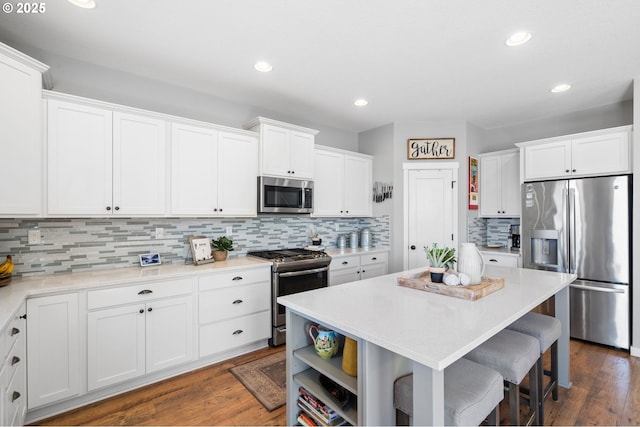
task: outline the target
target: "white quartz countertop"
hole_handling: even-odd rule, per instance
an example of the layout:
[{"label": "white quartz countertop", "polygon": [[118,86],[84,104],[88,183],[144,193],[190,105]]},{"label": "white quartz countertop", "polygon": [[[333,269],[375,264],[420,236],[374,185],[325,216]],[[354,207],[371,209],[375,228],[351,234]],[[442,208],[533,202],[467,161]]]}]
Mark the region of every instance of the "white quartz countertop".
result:
[{"label": "white quartz countertop", "polygon": [[243,257],[231,257],[226,260],[202,265],[169,264],[156,266],[93,270],[92,271],[36,276],[21,278],[13,278],[10,284],[0,289],[0,329],[5,326],[28,297],[102,287],[114,286],[137,282],[151,281],[230,271],[270,266],[271,262],[257,258],[241,256]]},{"label": "white quartz countertop", "polygon": [[507,255],[516,256],[516,257],[520,256],[520,249],[515,249],[513,248],[509,249],[505,246],[496,247],[488,246],[479,246],[478,248],[480,252],[495,253],[497,253]]},{"label": "white quartz countertop", "polygon": [[505,278],[505,288],[475,301],[470,301],[404,287],[397,285],[397,277],[418,272],[422,269],[392,274],[278,298],[278,302],[295,311],[326,326],[365,340],[437,370],[443,369],[532,309],[567,286],[576,279],[576,275],[535,270],[491,266],[486,269],[485,276]]},{"label": "white quartz countertop", "polygon": [[361,248],[352,249],[350,248],[341,249],[335,248],[329,248],[325,249],[325,252],[332,257],[338,257],[354,255],[365,255],[371,253],[375,253],[388,252],[390,248],[386,247],[372,247],[367,249]]}]

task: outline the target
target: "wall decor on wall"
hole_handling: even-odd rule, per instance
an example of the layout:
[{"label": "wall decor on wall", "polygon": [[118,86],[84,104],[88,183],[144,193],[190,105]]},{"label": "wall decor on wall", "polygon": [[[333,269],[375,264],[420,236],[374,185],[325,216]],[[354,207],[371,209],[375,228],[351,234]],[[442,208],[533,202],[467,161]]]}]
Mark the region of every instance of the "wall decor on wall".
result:
[{"label": "wall decor on wall", "polygon": [[468,189],[469,199],[469,203],[468,208],[471,210],[477,210],[478,208],[479,177],[478,159],[469,155],[469,185]]},{"label": "wall decor on wall", "polygon": [[455,159],[455,138],[413,138],[407,140],[407,156],[408,160],[422,160],[445,159]]}]

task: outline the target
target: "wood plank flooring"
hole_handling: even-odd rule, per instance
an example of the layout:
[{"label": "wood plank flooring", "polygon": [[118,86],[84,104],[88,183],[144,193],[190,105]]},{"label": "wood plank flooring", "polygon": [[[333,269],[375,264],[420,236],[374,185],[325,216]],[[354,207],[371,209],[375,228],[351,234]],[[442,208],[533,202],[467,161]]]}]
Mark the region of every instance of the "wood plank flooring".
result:
[{"label": "wood plank flooring", "polygon": [[[270,413],[240,384],[230,372],[230,368],[285,349],[273,349],[267,348],[118,396],[41,421],[41,425],[286,425],[285,406]],[[545,425],[640,425],[640,359],[632,357],[625,352],[578,341],[571,341],[571,363],[573,387],[569,390],[560,388],[558,403],[549,398],[545,402]],[[508,424],[508,408],[504,403],[501,407],[501,423]]]}]

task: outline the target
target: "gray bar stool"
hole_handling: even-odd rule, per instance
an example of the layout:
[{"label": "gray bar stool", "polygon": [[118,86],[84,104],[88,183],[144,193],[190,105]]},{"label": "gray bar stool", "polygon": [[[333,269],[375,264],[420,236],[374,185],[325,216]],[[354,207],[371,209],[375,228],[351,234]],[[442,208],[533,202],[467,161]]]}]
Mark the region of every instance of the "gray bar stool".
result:
[{"label": "gray bar stool", "polygon": [[[489,424],[499,425],[499,403],[504,399],[503,377],[494,370],[465,359],[460,359],[445,369],[444,374],[445,425],[478,425],[489,416]],[[396,425],[411,425],[413,413],[413,375],[410,374],[397,379],[394,384],[394,404],[396,411]]]},{"label": "gray bar stool", "polygon": [[464,356],[466,358],[498,371],[504,378],[508,385],[510,420],[510,425],[520,425],[520,384],[528,372],[530,385],[529,400],[530,412],[527,417],[525,425],[538,424],[537,362],[540,356],[540,347],[538,341],[533,337],[510,330],[504,329]]},{"label": "gray bar stool", "polygon": [[[540,425],[544,425],[544,400],[548,395],[551,390],[554,402],[558,400],[558,358],[557,343],[561,333],[561,322],[554,317],[533,312],[529,312],[506,328],[534,337],[538,340],[540,348],[540,356],[537,367],[539,406],[538,417]],[[543,354],[551,347],[551,371],[545,371],[543,367]],[[550,378],[550,381],[545,388],[543,381],[543,375],[547,374]]]}]

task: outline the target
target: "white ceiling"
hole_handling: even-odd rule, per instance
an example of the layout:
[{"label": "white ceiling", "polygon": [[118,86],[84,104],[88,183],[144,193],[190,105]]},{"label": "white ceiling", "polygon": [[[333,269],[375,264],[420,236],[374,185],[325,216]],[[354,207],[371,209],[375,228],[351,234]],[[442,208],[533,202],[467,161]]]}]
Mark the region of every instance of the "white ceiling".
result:
[{"label": "white ceiling", "polygon": [[[46,0],[46,13],[29,15],[0,13],[0,40],[12,46],[30,46],[55,54],[182,86],[223,98],[351,131],[362,131],[395,121],[464,119],[486,129],[495,128],[632,99],[632,79],[640,76],[640,0],[212,0],[96,0],[97,8],[90,10],[78,8],[63,0]],[[513,32],[525,29],[534,35],[528,44],[514,48],[505,47],[504,40]],[[257,60],[266,60],[273,64],[273,71],[265,74],[252,69]],[[551,95],[550,88],[561,81],[572,84],[570,92]],[[369,105],[358,109],[352,102],[361,96],[369,100]]]}]

